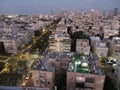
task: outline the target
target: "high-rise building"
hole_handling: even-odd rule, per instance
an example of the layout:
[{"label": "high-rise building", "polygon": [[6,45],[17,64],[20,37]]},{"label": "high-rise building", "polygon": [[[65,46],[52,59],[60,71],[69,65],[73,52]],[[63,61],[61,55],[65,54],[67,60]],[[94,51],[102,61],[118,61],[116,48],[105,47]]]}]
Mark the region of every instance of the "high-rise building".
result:
[{"label": "high-rise building", "polygon": [[114,8],[114,16],[117,16],[118,14],[118,8]]},{"label": "high-rise building", "polygon": [[68,88],[65,90],[103,90],[105,78],[105,76],[102,70],[93,60],[89,61],[88,61],[86,56],[80,56],[78,55],[74,58],[73,62],[71,62],[69,63],[69,67],[67,73],[67,80],[66,84],[67,84],[66,88]]},{"label": "high-rise building", "polygon": [[52,64],[45,60],[41,60],[34,66],[34,70],[33,68],[32,72],[34,84],[34,87],[39,88],[49,88],[49,90],[54,90],[54,81],[55,77],[54,74],[54,70],[51,65]]}]

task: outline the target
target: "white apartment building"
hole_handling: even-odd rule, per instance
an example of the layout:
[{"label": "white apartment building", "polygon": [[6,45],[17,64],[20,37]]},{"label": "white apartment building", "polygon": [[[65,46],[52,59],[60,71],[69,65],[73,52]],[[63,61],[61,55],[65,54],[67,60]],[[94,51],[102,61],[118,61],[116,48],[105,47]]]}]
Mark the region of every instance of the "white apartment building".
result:
[{"label": "white apartment building", "polygon": [[53,34],[55,35],[51,35],[49,39],[49,49],[54,52],[70,52],[71,46],[71,41],[69,35],[65,34]]},{"label": "white apartment building", "polygon": [[92,51],[95,55],[96,53],[98,57],[99,56],[106,57],[108,54],[108,46],[107,48],[106,43],[102,42],[101,41],[99,37],[90,37],[91,45]]},{"label": "white apartment building", "polygon": [[57,32],[60,33],[58,32],[64,33],[65,32],[66,34],[67,30],[67,27],[65,26],[58,26],[60,27],[56,27],[56,32]]},{"label": "white apartment building", "polygon": [[77,39],[76,42],[76,52],[81,53],[87,54],[87,56],[90,52],[90,49],[89,40],[85,39]]},{"label": "white apartment building", "polygon": [[108,48],[105,43],[101,43],[95,47],[95,54],[97,54],[97,56],[107,57],[108,53]]},{"label": "white apartment building", "polygon": [[117,56],[120,55],[120,38],[119,37],[115,37],[112,39],[113,45],[113,50],[114,48],[113,52],[113,56]]},{"label": "white apartment building", "polygon": [[17,39],[13,38],[2,38],[1,37],[0,42],[3,42],[4,43],[5,51],[9,53],[16,53],[20,44],[19,45]]},{"label": "white apartment building", "polygon": [[0,42],[3,42],[4,43],[5,51],[9,53],[16,53],[17,52],[19,47],[23,44],[24,45],[31,41],[33,36],[32,34],[34,33],[27,31],[22,31],[24,32],[19,32],[15,35],[11,36],[5,36],[5,35],[0,38]]},{"label": "white apartment building", "polygon": [[109,38],[111,36],[118,35],[119,33],[119,31],[117,30],[111,30],[105,29],[104,32],[104,38]]},{"label": "white apartment building", "polygon": [[90,43],[93,48],[94,46],[99,44],[100,42],[100,37],[94,36],[90,37],[90,39],[91,43]]},{"label": "white apartment building", "polygon": [[12,36],[16,34],[17,32],[17,30],[13,30],[15,29],[10,27],[5,27],[1,30],[3,30],[3,35],[7,35]]},{"label": "white apartment building", "polygon": [[30,31],[21,31],[17,33],[17,35],[21,35],[24,39],[22,40],[22,44],[26,44],[32,40],[34,33]]}]

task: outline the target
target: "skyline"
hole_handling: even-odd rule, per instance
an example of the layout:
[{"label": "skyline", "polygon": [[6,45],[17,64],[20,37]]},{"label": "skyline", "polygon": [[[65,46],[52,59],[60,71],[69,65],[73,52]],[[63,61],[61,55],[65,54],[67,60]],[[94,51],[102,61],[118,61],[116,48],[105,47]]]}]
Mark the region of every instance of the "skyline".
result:
[{"label": "skyline", "polygon": [[103,10],[105,7],[107,12],[108,11],[115,9],[113,8],[118,8],[120,11],[120,5],[119,7],[120,1],[120,0],[105,0],[107,1],[101,0],[68,0],[70,1],[66,0],[65,1],[61,0],[43,0],[45,1],[39,0],[1,0],[0,3],[0,14],[35,14],[44,13],[48,13],[52,10],[56,12],[57,12],[63,9],[70,10],[80,10],[84,9],[89,10],[94,9],[99,11],[103,11]]},{"label": "skyline", "polygon": [[0,90],[34,90],[81,90],[118,90],[120,87],[120,9],[119,5],[118,5],[120,1],[116,0],[109,0],[105,1],[101,0],[47,0],[23,0],[6,0],[0,0]]}]

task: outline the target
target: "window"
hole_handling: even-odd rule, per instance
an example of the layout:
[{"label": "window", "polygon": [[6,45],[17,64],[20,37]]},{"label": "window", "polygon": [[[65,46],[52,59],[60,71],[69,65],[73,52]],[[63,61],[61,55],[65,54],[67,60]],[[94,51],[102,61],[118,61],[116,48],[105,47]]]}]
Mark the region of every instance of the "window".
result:
[{"label": "window", "polygon": [[45,80],[43,79],[44,80],[40,80],[41,85],[42,84],[45,84]]},{"label": "window", "polygon": [[76,83],[76,88],[84,88],[85,87],[84,83],[80,82],[82,83]]},{"label": "window", "polygon": [[77,76],[76,78],[76,82],[80,83],[78,82],[82,83],[80,82],[85,82],[85,77],[81,76]]},{"label": "window", "polygon": [[40,81],[36,80],[36,83],[39,84],[39,82]]},{"label": "window", "polygon": [[86,82],[89,83],[94,83],[94,79],[92,78],[86,78]]},{"label": "window", "polygon": [[45,78],[45,74],[43,73],[41,73],[40,76],[40,78]]},{"label": "window", "polygon": [[50,82],[47,83],[50,84]]}]

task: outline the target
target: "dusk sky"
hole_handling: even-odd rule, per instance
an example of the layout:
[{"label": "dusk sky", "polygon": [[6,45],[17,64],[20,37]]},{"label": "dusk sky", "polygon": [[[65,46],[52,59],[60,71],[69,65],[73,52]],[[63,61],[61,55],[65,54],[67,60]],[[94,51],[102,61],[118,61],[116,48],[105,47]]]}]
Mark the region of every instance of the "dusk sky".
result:
[{"label": "dusk sky", "polygon": [[101,11],[105,8],[109,11],[109,10],[113,10],[115,8],[119,8],[119,12],[120,10],[120,0],[0,0],[0,14],[32,14],[43,13],[47,13],[51,11],[51,10],[55,11],[59,11],[63,9],[70,10],[80,10],[85,9],[89,10],[94,9]]}]

